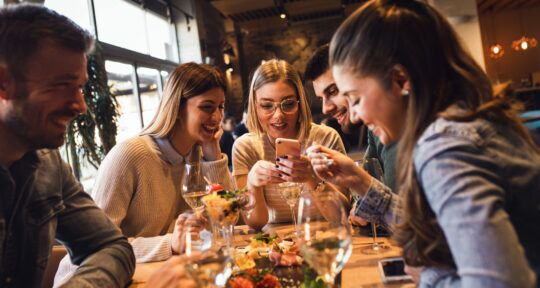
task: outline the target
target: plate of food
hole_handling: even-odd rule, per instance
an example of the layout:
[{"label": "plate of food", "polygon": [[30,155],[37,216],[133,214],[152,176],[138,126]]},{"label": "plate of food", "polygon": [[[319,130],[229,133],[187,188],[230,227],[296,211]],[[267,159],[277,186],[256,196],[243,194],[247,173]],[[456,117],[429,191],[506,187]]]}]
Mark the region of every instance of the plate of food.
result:
[{"label": "plate of food", "polygon": [[227,287],[235,288],[254,287],[290,287],[319,288],[326,287],[321,279],[318,279],[317,275],[304,261],[299,252],[298,243],[292,239],[283,239],[275,235],[271,235],[262,233],[259,233],[250,239],[249,245],[235,248],[235,265],[232,275],[227,283]]}]

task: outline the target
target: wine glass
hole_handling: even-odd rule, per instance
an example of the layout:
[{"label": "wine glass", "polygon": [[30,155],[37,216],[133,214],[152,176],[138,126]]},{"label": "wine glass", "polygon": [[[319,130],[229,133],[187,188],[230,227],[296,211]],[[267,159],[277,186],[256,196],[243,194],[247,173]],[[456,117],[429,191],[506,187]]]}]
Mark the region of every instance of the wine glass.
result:
[{"label": "wine glass", "polygon": [[201,169],[199,162],[191,162],[185,164],[185,168],[182,181],[182,185],[181,194],[184,199],[189,206],[197,213],[201,213],[204,209],[204,204],[201,198],[209,193],[209,187],[205,181]]},{"label": "wine glass", "polygon": [[[365,170],[373,177],[379,181],[384,182],[383,173],[382,167],[381,167],[380,163],[377,158],[367,158],[355,162],[357,166],[361,167]],[[369,247],[365,248],[361,251],[364,254],[378,254],[386,252],[391,248],[386,245],[380,244],[377,239],[377,223],[374,219],[370,223],[372,231],[373,243]]]},{"label": "wine glass", "polygon": [[[184,224],[181,235],[181,245],[184,247],[186,256],[199,256],[185,265],[186,270],[190,277],[196,281],[199,287],[224,287],[232,272],[233,261],[228,251],[215,250],[211,249],[212,235],[206,230],[202,230],[200,225],[195,221],[191,221],[187,220]],[[188,212],[188,219],[193,219],[194,213]]]},{"label": "wine glass", "polygon": [[286,182],[278,184],[278,189],[281,195],[286,201],[290,208],[291,213],[293,220],[294,226],[296,231],[297,222],[295,213],[294,208],[297,203],[299,198],[302,191],[303,184],[294,182]]},{"label": "wine glass", "polygon": [[351,229],[346,212],[338,194],[333,191],[324,191],[324,189],[317,189],[314,191],[304,191],[300,197],[298,207],[298,220],[297,233],[300,245],[300,253],[311,268],[315,270],[318,274],[329,287],[334,286],[335,276],[341,271],[348,260],[352,252],[352,244]]}]

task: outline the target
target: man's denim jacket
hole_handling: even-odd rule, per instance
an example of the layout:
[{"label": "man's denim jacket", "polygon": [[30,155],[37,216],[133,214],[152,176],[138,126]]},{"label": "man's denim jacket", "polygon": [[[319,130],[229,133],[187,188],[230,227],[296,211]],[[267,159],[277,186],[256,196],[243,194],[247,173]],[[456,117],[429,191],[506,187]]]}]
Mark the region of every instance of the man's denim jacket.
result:
[{"label": "man's denim jacket", "polygon": [[[428,127],[418,142],[413,156],[417,178],[445,236],[457,267],[457,271],[426,266],[421,275],[420,287],[535,287],[535,274],[531,267],[538,273],[540,266],[540,154],[524,142],[511,127],[499,125],[480,119],[470,122],[456,122],[439,119]],[[389,223],[400,220],[394,213],[400,196],[389,192],[388,188],[375,179],[366,196],[358,202],[356,214],[366,219]]]},{"label": "man's denim jacket", "polygon": [[[123,287],[128,284],[134,271],[135,260],[131,246],[120,231],[94,203],[73,175],[69,166],[62,161],[57,150],[40,150],[25,155],[22,159],[16,162],[8,170],[0,166],[0,196],[3,203],[7,196],[15,194],[18,199],[14,204],[3,210],[7,205],[0,206],[0,226],[0,287],[41,287],[41,283],[51,249],[55,238],[67,248],[73,263],[81,265],[70,281],[64,287]],[[15,179],[25,179],[15,189]],[[5,211],[12,212],[7,215]]]}]

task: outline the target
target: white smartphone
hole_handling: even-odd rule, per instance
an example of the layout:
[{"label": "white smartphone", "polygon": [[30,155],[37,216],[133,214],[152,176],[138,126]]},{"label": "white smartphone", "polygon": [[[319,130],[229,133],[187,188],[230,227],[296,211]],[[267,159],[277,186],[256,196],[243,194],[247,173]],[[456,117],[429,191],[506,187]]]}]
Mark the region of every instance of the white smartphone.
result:
[{"label": "white smartphone", "polygon": [[286,155],[291,155],[299,157],[301,153],[301,146],[299,141],[295,139],[279,138],[278,137],[275,141],[276,153],[276,158],[282,157]]},{"label": "white smartphone", "polygon": [[378,264],[382,279],[384,283],[396,282],[407,281],[412,281],[412,277],[404,272],[405,264],[403,257],[393,257],[391,258],[386,258],[379,261]]}]

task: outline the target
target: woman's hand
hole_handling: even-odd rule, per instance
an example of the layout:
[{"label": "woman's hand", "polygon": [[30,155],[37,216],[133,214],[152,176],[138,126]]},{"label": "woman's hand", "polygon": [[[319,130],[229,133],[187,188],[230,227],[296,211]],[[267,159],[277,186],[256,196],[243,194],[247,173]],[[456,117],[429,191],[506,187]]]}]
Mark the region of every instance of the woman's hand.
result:
[{"label": "woman's hand", "polygon": [[184,255],[182,256],[174,256],[164,263],[157,271],[152,274],[146,283],[144,287],[154,288],[177,287],[197,287],[196,282],[187,275],[184,265],[198,256],[188,257]]},{"label": "woman's hand", "polygon": [[[183,213],[178,216],[173,231],[171,243],[171,247],[173,254],[181,254],[185,248],[183,244],[183,239],[184,233],[197,233],[202,230],[205,226],[207,222],[205,218],[200,215],[188,213]],[[184,227],[188,224],[190,228],[191,226],[192,231],[185,231]]]},{"label": "woman's hand", "polygon": [[313,171],[313,169],[309,158],[305,156],[299,156],[288,155],[285,157],[281,157],[276,159],[276,163],[279,167],[278,169],[282,172],[280,177],[284,180],[288,182],[293,182],[313,184],[313,189],[319,180]]},{"label": "woman's hand", "polygon": [[320,145],[313,145],[306,150],[308,156],[315,172],[320,178],[331,183],[341,187],[353,187],[355,192],[363,191],[365,194],[371,184],[372,178],[366,171],[356,165],[352,159],[339,152]]},{"label": "woman's hand", "polygon": [[424,269],[424,267],[423,266],[417,267],[406,265],[405,266],[404,270],[406,274],[410,275],[415,283],[419,283],[421,274]]},{"label": "woman's hand", "polygon": [[368,222],[363,218],[358,216],[355,214],[357,203],[355,202],[352,207],[350,211],[349,218],[349,222],[354,225],[361,226],[367,226]]},{"label": "woman's hand", "polygon": [[200,143],[202,150],[204,160],[209,161],[214,161],[218,160],[222,158],[220,145],[219,143],[220,139],[223,134],[223,130],[220,126],[217,131],[215,133],[213,138],[207,142]]},{"label": "woman's hand", "polygon": [[248,175],[248,187],[260,187],[264,186],[268,184],[275,184],[285,182],[281,177],[282,173],[275,164],[268,161],[262,160],[258,160],[255,164],[251,169]]}]

